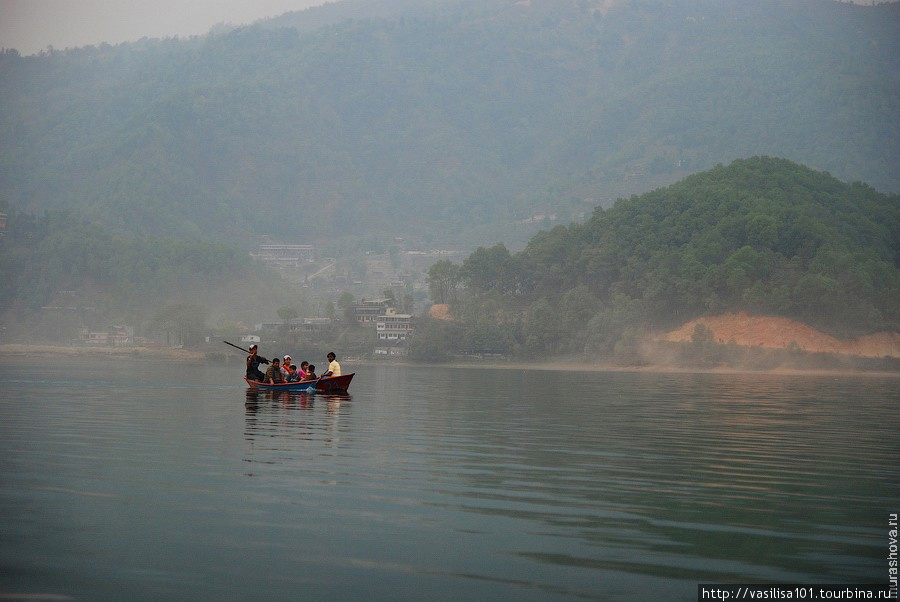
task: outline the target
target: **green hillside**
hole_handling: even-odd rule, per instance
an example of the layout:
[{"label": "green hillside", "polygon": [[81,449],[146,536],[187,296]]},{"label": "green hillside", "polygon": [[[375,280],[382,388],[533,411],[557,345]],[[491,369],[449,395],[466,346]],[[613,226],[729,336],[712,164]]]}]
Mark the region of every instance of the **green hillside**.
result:
[{"label": "green hillside", "polygon": [[888,192],[900,191],[900,124],[898,4],[860,6],[821,1],[738,0],[650,2],[446,0],[417,3],[346,1],[211,36],[65,50],[26,58],[11,50],[0,55],[0,198],[15,210],[76,209],[98,227],[167,238],[216,239],[247,245],[262,233],[290,242],[322,242],[366,234],[469,247],[505,240],[525,240],[539,227],[578,220],[597,205],[657,187],[724,161],[761,154],[785,157]]},{"label": "green hillside", "polygon": [[67,342],[78,339],[78,327],[103,330],[116,323],[133,327],[135,336],[166,340],[173,344],[195,345],[211,331],[236,333],[238,321],[248,326],[275,315],[280,306],[304,307],[306,299],[297,291],[252,261],[248,254],[219,242],[182,240],[116,235],[67,211],[55,210],[36,215],[14,211],[8,215],[6,231],[0,238],[0,341]]},{"label": "green hillside", "polygon": [[794,318],[833,335],[844,336],[900,329],[900,196],[882,194],[861,183],[850,184],[786,160],[758,157],[713,168],[665,188],[617,202],[611,209],[598,208],[588,222],[539,233],[521,253],[512,254],[502,245],[476,250],[460,265],[442,262],[432,267],[429,277],[433,300],[450,302],[455,324],[427,323],[413,347],[421,357],[432,357],[444,344],[452,351],[484,351],[544,357],[568,354],[608,357],[638,341],[644,334],[677,326],[699,316],[734,311]]}]

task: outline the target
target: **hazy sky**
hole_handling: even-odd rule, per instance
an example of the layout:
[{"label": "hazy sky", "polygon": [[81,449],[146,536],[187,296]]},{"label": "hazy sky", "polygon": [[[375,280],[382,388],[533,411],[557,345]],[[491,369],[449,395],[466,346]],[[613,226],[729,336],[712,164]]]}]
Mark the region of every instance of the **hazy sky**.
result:
[{"label": "hazy sky", "polygon": [[[104,42],[112,44],[137,40],[143,37],[156,38],[174,36],[183,37],[207,33],[211,27],[219,23],[246,24],[259,19],[323,4],[331,0],[0,0],[0,48],[16,48],[23,54],[33,54],[45,49],[50,45],[58,49],[98,44]],[[858,3],[868,4],[885,0],[851,0]]]},{"label": "hazy sky", "polygon": [[0,0],[0,47],[17,49],[23,54],[34,54],[50,45],[58,49],[98,44],[104,42],[112,44],[148,37],[153,38],[204,34],[213,26],[220,23],[245,24],[259,19],[326,3],[326,0]]}]

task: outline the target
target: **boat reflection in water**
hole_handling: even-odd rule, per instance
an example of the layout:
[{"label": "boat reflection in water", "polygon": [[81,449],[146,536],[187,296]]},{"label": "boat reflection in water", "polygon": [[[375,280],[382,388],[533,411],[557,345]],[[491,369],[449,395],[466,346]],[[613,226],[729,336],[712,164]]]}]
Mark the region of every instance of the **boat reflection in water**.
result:
[{"label": "boat reflection in water", "polygon": [[296,459],[314,453],[314,448],[308,448],[310,442],[324,443],[326,447],[334,447],[340,443],[343,435],[349,432],[350,423],[346,421],[352,406],[352,396],[345,392],[328,394],[311,391],[258,390],[248,389],[246,393],[245,410],[245,440],[251,444],[244,461],[252,463],[276,464],[288,459]]},{"label": "boat reflection in water", "polygon": [[313,391],[288,391],[247,389],[245,393],[245,405],[248,412],[256,412],[261,404],[274,403],[279,403],[283,406],[289,406],[301,409],[310,409],[315,401],[325,402],[331,408],[339,408],[342,402],[352,401],[353,397],[348,393],[344,391],[325,394]]}]

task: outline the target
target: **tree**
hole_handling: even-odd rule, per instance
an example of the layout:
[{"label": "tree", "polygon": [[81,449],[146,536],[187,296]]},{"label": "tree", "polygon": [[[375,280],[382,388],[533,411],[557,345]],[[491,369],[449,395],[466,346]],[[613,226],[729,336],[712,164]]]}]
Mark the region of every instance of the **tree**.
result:
[{"label": "tree", "polygon": [[450,354],[456,349],[455,341],[459,338],[456,325],[439,320],[425,318],[418,323],[415,331],[410,339],[409,346],[409,356],[412,360],[427,362],[442,362],[450,358]]},{"label": "tree", "polygon": [[337,307],[343,311],[355,303],[355,298],[353,294],[348,291],[343,291],[339,297],[336,303]]},{"label": "tree", "polygon": [[195,304],[181,303],[166,306],[156,314],[152,322],[151,330],[160,333],[165,333],[167,342],[170,345],[190,347],[199,345],[202,340],[207,312],[205,308]]},{"label": "tree", "polygon": [[559,349],[566,352],[582,353],[584,349],[586,326],[599,309],[599,303],[586,286],[580,285],[564,293],[559,304],[560,338]]},{"label": "tree", "polygon": [[278,309],[276,313],[282,320],[285,326],[289,325],[290,322],[300,316],[298,309],[292,306],[283,306]]},{"label": "tree", "polygon": [[608,357],[615,353],[617,342],[621,339],[632,340],[634,329],[626,336],[626,331],[634,325],[641,323],[644,315],[643,303],[618,292],[609,301],[590,321],[585,330],[585,352],[590,356]]},{"label": "tree", "polygon": [[461,267],[448,260],[440,260],[430,267],[426,277],[426,281],[428,285],[430,297],[434,303],[443,304],[449,303],[454,300],[455,292],[461,281]]},{"label": "tree", "polygon": [[530,353],[543,356],[553,355],[559,347],[561,338],[559,313],[551,304],[547,298],[542,297],[529,308],[523,329],[523,334],[525,342],[525,347]]},{"label": "tree", "polygon": [[291,332],[290,323],[299,316],[299,311],[294,306],[282,306],[276,310],[277,315],[282,319],[283,323],[281,327],[281,338],[291,340],[284,340],[283,342],[291,344],[296,344],[296,335]]},{"label": "tree", "polygon": [[468,287],[474,292],[486,293],[493,290],[504,294],[517,292],[521,281],[521,271],[519,262],[513,257],[503,243],[499,243],[491,248],[480,247],[464,260],[461,271],[463,279]]}]

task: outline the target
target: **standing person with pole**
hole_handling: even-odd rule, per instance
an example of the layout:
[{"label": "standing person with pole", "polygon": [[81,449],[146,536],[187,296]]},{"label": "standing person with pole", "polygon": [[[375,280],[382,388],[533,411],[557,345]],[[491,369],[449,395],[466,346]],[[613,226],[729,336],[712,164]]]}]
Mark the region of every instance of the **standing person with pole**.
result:
[{"label": "standing person with pole", "polygon": [[261,382],[264,380],[265,376],[259,369],[259,363],[269,363],[267,359],[258,355],[258,348],[256,344],[252,344],[249,348],[249,354],[246,360],[246,377],[250,380]]}]

